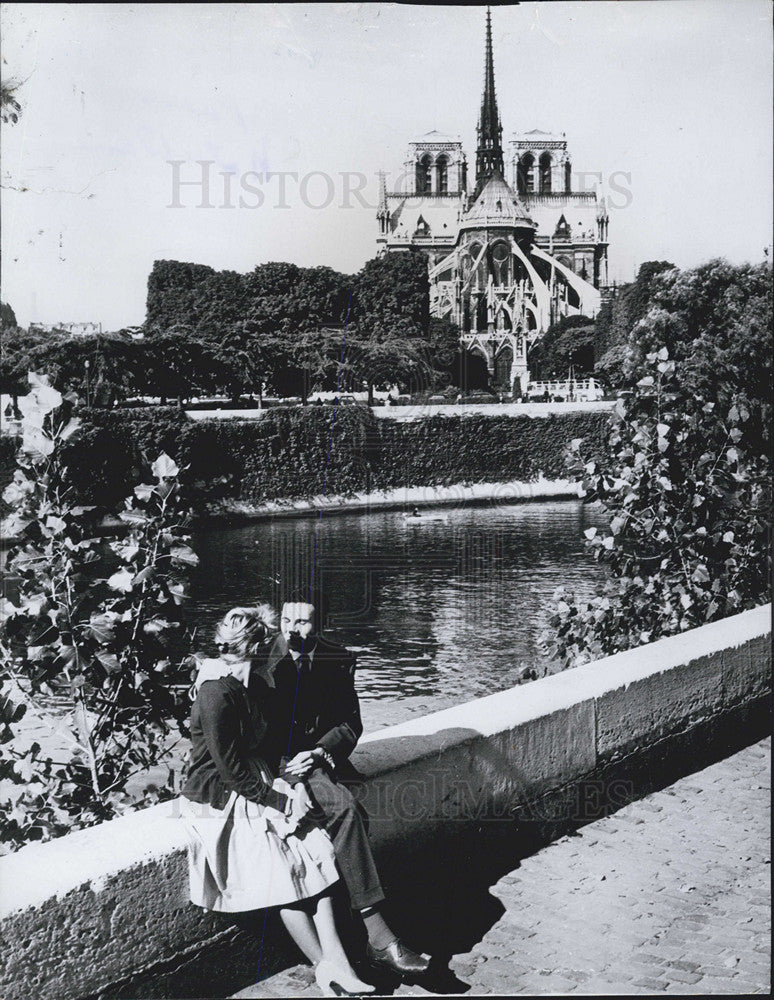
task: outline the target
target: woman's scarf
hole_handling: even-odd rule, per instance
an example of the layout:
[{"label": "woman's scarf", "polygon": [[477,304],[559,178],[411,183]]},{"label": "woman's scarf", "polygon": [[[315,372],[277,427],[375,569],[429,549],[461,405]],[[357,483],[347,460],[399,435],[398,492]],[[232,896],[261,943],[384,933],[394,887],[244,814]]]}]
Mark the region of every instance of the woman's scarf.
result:
[{"label": "woman's scarf", "polygon": [[[238,664],[221,658],[206,658],[199,661],[198,671],[190,690],[192,700],[196,697],[202,684],[206,681],[220,679],[230,676],[237,676],[233,668]],[[266,682],[269,687],[274,687],[273,671],[267,671],[265,662],[253,664],[244,681],[245,685],[250,676],[259,676]]]}]

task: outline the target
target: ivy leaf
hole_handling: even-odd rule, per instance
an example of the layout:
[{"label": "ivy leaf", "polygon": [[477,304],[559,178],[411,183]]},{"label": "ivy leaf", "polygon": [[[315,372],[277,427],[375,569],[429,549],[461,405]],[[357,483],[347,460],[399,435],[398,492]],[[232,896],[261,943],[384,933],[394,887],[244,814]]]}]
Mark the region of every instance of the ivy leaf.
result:
[{"label": "ivy leaf", "polygon": [[174,584],[170,584],[168,588],[175,604],[178,605],[184,601],[186,597],[186,591],[184,586],[178,582]]},{"label": "ivy leaf", "polygon": [[199,558],[195,552],[188,546],[183,545],[174,547],[170,551],[170,556],[174,564],[193,566],[199,565]]},{"label": "ivy leaf", "polygon": [[53,453],[55,446],[54,442],[41,428],[25,426],[22,438],[22,449],[28,454],[36,458],[47,458]]},{"label": "ivy leaf", "polygon": [[120,672],[121,668],[120,663],[116,655],[112,653],[102,651],[98,651],[95,655],[96,658],[107,672],[109,674],[115,674]]},{"label": "ivy leaf", "polygon": [[151,470],[158,480],[161,481],[166,478],[175,478],[179,473],[179,469],[175,462],[166,453],[162,453],[151,466]]},{"label": "ivy leaf", "polygon": [[80,418],[72,417],[60,430],[58,436],[61,441],[67,441],[80,429],[81,423]]},{"label": "ivy leaf", "polygon": [[133,576],[127,569],[121,569],[107,579],[107,583],[110,588],[125,593],[131,592],[133,585]]},{"label": "ivy leaf", "polygon": [[92,615],[89,622],[90,631],[97,642],[103,645],[107,645],[115,639],[116,631],[116,627],[119,619],[118,615],[112,612],[105,612],[101,614]]}]

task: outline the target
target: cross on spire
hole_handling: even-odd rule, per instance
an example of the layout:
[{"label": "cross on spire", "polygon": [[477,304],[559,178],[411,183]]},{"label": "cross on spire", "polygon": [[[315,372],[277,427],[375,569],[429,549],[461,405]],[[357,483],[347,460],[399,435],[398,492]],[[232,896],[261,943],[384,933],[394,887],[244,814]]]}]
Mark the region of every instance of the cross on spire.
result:
[{"label": "cross on spire", "polygon": [[504,164],[502,144],[502,127],[496,100],[491,31],[491,11],[487,6],[484,86],[479,123],[477,129],[478,142],[476,162],[476,190],[480,191],[486,179],[496,172],[504,175]]}]

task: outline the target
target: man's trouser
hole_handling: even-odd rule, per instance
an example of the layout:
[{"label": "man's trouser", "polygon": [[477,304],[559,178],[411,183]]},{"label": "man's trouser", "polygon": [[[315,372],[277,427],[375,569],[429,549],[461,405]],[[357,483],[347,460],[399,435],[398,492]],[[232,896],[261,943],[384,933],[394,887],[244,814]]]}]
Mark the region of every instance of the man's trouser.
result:
[{"label": "man's trouser", "polygon": [[367,833],[367,819],[362,808],[345,785],[337,781],[321,768],[317,768],[305,779],[313,797],[323,815],[319,821],[333,842],[337,863],[347,887],[353,909],[359,910],[381,903],[385,897],[376,868]]}]

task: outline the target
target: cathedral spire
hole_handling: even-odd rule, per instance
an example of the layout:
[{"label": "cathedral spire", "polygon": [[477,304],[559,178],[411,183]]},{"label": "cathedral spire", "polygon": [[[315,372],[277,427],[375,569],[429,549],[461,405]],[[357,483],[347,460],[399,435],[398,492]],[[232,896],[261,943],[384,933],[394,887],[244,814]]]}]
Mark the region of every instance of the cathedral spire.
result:
[{"label": "cathedral spire", "polygon": [[476,165],[476,190],[480,190],[486,179],[496,172],[504,175],[504,165],[502,143],[502,128],[496,100],[492,44],[490,7],[487,7],[484,86],[479,123],[477,129],[478,141]]}]

